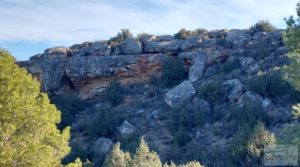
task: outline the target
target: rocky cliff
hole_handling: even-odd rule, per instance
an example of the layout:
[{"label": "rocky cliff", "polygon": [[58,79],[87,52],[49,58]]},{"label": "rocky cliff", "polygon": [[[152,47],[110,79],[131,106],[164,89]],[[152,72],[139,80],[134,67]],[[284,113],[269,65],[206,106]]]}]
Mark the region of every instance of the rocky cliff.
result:
[{"label": "rocky cliff", "polygon": [[[93,162],[98,161],[92,151],[96,141],[97,149],[102,145],[98,142],[109,140],[111,146],[112,142],[121,141],[129,135],[134,134],[145,137],[151,148],[157,151],[164,161],[174,159],[181,161],[196,159],[207,166],[224,166],[226,156],[234,134],[238,128],[233,116],[232,110],[250,101],[258,105],[271,120],[267,128],[271,131],[279,135],[283,127],[290,126],[293,122],[291,107],[297,101],[290,92],[290,86],[272,75],[269,80],[263,76],[289,63],[287,55],[288,50],[284,45],[282,37],[282,30],[276,30],[268,32],[257,32],[253,33],[248,30],[222,30],[208,31],[204,30],[200,33],[185,39],[178,39],[170,35],[155,36],[151,35],[144,35],[138,38],[130,38],[113,45],[108,41],[87,42],[74,45],[68,48],[58,47],[47,49],[44,53],[33,56],[27,61],[17,63],[24,67],[41,82],[43,90],[47,92],[52,96],[58,96],[71,93],[77,95],[84,101],[94,100],[92,106],[104,106],[101,98],[96,98],[104,92],[106,87],[114,78],[118,78],[124,86],[128,87],[128,92],[123,102],[117,106],[113,110],[123,116],[125,121],[114,130],[113,135],[97,135],[97,139],[87,136],[85,130],[78,128],[81,124],[93,120],[93,115],[88,112],[77,112],[72,127],[72,144],[77,143],[76,148],[81,148]],[[188,75],[186,79],[179,84],[172,87],[159,87],[148,83],[151,76],[160,75],[162,67],[162,60],[169,56],[174,57],[182,62]],[[185,114],[186,118],[198,123],[191,123],[191,127],[186,129],[185,135],[192,139],[178,146],[178,139],[177,130],[172,130],[172,126],[177,127],[178,121],[175,113],[190,112],[191,115]],[[198,114],[193,115],[194,110],[188,106],[198,106]],[[126,140],[127,145],[133,141]],[[259,82],[262,86],[253,84]],[[105,147],[105,154],[109,147]],[[279,84],[275,87],[272,83]],[[198,153],[200,149],[202,153]]]},{"label": "rocky cliff", "polygon": [[[238,58],[241,66],[247,73],[254,73],[286,62],[286,49],[283,44],[280,30],[269,33],[263,32],[252,35],[246,30],[221,30],[217,31],[203,31],[203,33],[189,38],[185,40],[177,39],[173,36],[168,35],[158,36],[147,35],[137,39],[128,39],[115,46],[108,45],[108,41],[92,42],[86,42],[82,44],[76,44],[68,48],[58,47],[46,49],[44,53],[32,56],[29,61],[19,62],[20,65],[24,67],[38,79],[41,81],[43,90],[51,94],[55,95],[68,92],[69,90],[78,92],[85,98],[90,98],[96,93],[102,91],[110,80],[115,77],[119,78],[123,82],[145,81],[151,74],[159,72],[161,58],[167,55],[171,55],[176,56],[184,62],[188,68],[195,62],[195,66],[190,69],[189,78],[192,82],[199,80],[206,67],[210,66],[217,62],[225,62],[234,58]],[[282,61],[277,60],[282,58]]]}]

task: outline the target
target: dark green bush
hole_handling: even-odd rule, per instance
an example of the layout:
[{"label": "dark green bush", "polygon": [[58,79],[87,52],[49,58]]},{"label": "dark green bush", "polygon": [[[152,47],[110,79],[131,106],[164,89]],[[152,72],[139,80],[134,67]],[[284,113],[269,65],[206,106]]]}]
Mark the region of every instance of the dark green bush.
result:
[{"label": "dark green bush", "polygon": [[105,96],[108,101],[113,105],[117,105],[123,101],[123,95],[124,91],[122,87],[120,82],[117,79],[113,79],[110,83],[106,89],[106,91]]},{"label": "dark green bush", "polygon": [[83,123],[83,125],[79,125],[87,134],[88,136],[92,138],[101,136],[104,137],[109,137],[113,135],[116,128],[116,127],[120,125],[122,121],[122,116],[121,118],[120,114],[108,107],[104,107],[102,108],[97,108],[88,120]]},{"label": "dark green bush", "polygon": [[224,101],[225,100],[225,96],[226,92],[225,88],[221,80],[217,79],[218,80],[212,81],[205,83],[198,88],[198,97],[199,97],[206,100],[212,105],[218,104]]},{"label": "dark green bush", "polygon": [[162,62],[162,73],[160,79],[162,86],[173,86],[178,84],[183,81],[186,77],[186,73],[185,71],[184,64],[178,59],[172,56],[168,56],[164,58]]},{"label": "dark green bush", "polygon": [[191,141],[191,137],[188,132],[184,127],[180,127],[175,133],[174,135],[176,144],[181,147],[185,145]]},{"label": "dark green bush", "polygon": [[209,111],[206,109],[201,108],[198,104],[193,103],[188,105],[182,106],[172,110],[171,113],[172,124],[171,127],[171,131],[175,138],[175,140],[179,146],[183,146],[191,140],[188,131],[194,128],[201,127],[207,122],[210,120],[209,117]]},{"label": "dark green bush", "polygon": [[276,29],[268,20],[260,20],[262,21],[258,21],[255,25],[251,26],[249,30],[250,30],[250,33],[255,34],[253,33],[260,32],[270,32]]},{"label": "dark green bush", "polygon": [[219,64],[219,68],[217,72],[219,74],[227,74],[240,67],[239,62],[238,63],[237,59],[231,59],[225,62],[226,63]]},{"label": "dark green bush", "polygon": [[134,154],[135,153],[137,148],[138,148],[140,142],[140,138],[141,139],[139,135],[135,135],[131,136],[129,138],[125,138],[120,141],[122,150],[130,152],[132,154]]},{"label": "dark green bush", "polygon": [[262,122],[267,125],[268,125],[270,120],[268,115],[262,108],[262,107],[256,104],[249,102],[247,102],[241,106],[239,106],[233,111],[232,116],[232,117],[236,124],[236,128],[237,127],[254,128],[255,124],[256,126],[258,122]]},{"label": "dark green bush", "polygon": [[247,81],[247,84],[250,89],[255,92],[261,95],[261,96],[271,98],[280,97],[287,94],[292,92],[292,90],[288,82],[283,79],[283,74],[279,71],[273,71],[275,72],[270,72],[266,74],[257,75],[249,78]]},{"label": "dark green bush", "polygon": [[74,122],[75,116],[76,114],[80,112],[85,108],[85,104],[84,101],[83,101],[75,95],[71,95],[71,94],[69,95],[61,95],[52,97],[51,100],[61,112],[61,123],[58,125],[59,129],[63,129],[67,126],[69,126]]}]

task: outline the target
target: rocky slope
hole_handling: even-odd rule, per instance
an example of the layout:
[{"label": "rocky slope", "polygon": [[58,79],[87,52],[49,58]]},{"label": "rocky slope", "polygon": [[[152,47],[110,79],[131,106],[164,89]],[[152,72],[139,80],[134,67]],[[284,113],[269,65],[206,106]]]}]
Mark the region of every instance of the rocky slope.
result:
[{"label": "rocky slope", "polygon": [[[291,107],[296,101],[288,91],[284,92],[277,96],[270,95],[254,90],[249,82],[249,78],[261,73],[266,73],[289,63],[287,55],[287,50],[282,41],[282,30],[276,30],[269,32],[260,32],[252,33],[248,30],[218,30],[214,31],[204,31],[195,36],[190,37],[184,40],[168,35],[159,36],[145,35],[139,38],[133,38],[127,39],[114,46],[107,41],[89,42],[74,45],[68,48],[58,47],[47,49],[44,53],[33,56],[28,61],[18,62],[20,66],[24,67],[37,78],[41,81],[43,90],[53,96],[74,93],[84,101],[94,100],[92,106],[102,106],[101,96],[107,86],[114,78],[118,78],[122,84],[130,89],[123,103],[115,107],[115,111],[120,111],[125,121],[114,131],[122,136],[115,135],[108,140],[105,136],[98,136],[98,139],[85,139],[75,128],[80,122],[89,120],[87,112],[78,113],[72,126],[73,136],[73,142],[80,142],[83,149],[91,149],[97,147],[97,154],[103,156],[110,147],[106,147],[99,151],[100,144],[107,146],[112,144],[111,139],[115,142],[122,138],[135,133],[140,136],[144,136],[150,147],[157,151],[163,160],[177,159],[178,161],[188,159],[196,159],[208,166],[222,166],[227,151],[233,134],[236,129],[232,125],[230,109],[234,106],[238,106],[250,100],[262,107],[272,120],[271,124],[268,128],[276,133],[280,127],[292,123]],[[194,127],[188,131],[188,135],[193,139],[183,146],[174,148],[174,136],[170,129],[172,119],[170,115],[175,109],[185,104],[198,104],[202,110],[206,110],[210,113],[216,113],[217,107],[222,117],[212,122],[207,121],[201,126]],[[175,87],[163,88],[149,84],[149,78],[154,75],[159,75],[161,71],[162,60],[167,56],[172,56],[182,61],[188,74],[187,79]],[[211,101],[210,96],[203,93],[203,89],[208,85],[212,85],[219,80],[224,90],[221,95],[222,99],[217,103]],[[204,152],[206,159],[201,156],[199,152]],[[199,157],[192,157],[196,152]],[[192,154],[187,150],[195,150]],[[93,156],[89,155],[89,159],[93,160]],[[212,92],[218,88],[213,88]],[[179,153],[183,157],[178,157]]]}]

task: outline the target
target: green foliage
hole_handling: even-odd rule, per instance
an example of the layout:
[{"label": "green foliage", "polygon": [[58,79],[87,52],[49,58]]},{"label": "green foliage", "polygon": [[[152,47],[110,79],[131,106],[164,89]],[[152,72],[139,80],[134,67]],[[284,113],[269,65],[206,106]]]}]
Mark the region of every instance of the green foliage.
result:
[{"label": "green foliage", "polygon": [[115,131],[115,128],[121,124],[122,120],[122,119],[118,113],[110,108],[106,108],[104,107],[102,108],[97,108],[95,113],[93,114],[92,115],[89,121],[84,122],[83,125],[79,125],[83,130],[87,132],[88,136],[93,137],[91,138],[96,137],[102,136],[108,137],[112,136],[114,131]]},{"label": "green foliage", "polygon": [[[136,150],[135,154],[131,155],[129,152],[125,152],[121,150],[120,145],[120,143],[115,144],[115,145],[109,154],[106,155],[106,158],[104,162],[103,167],[175,167],[177,166],[173,163],[172,162],[169,166],[167,163],[162,166],[162,162],[161,162],[159,157],[156,152],[150,150],[143,138],[140,141],[138,148]],[[182,165],[178,165],[178,167],[202,167],[200,163],[196,161],[192,161]]]},{"label": "green foliage", "polygon": [[258,123],[255,127],[256,128],[240,128],[236,134],[234,136],[231,147],[231,158],[233,162],[234,163],[240,166],[262,166],[264,152],[263,151],[265,145],[270,145],[275,143],[275,138],[273,134],[271,134],[267,131],[262,123]]},{"label": "green foliage", "polygon": [[138,147],[140,141],[140,137],[137,135],[133,135],[128,138],[123,139],[121,140],[122,148],[122,149],[131,153],[132,154],[136,152],[136,148]]},{"label": "green foliage", "polygon": [[131,167],[161,167],[162,165],[162,164],[159,157],[156,153],[157,152],[150,151],[150,150],[143,138],[142,138],[138,148],[130,164]]},{"label": "green foliage", "polygon": [[123,100],[123,92],[124,92],[120,82],[118,80],[114,79],[110,82],[110,83],[106,89],[105,98],[106,96],[106,98],[112,105],[116,105],[120,104]]},{"label": "green foliage", "polygon": [[109,43],[110,45],[115,46],[121,42],[127,39],[132,38],[133,38],[133,34],[131,33],[129,29],[121,29],[121,32],[118,33],[116,37],[112,37],[109,41]]},{"label": "green foliage", "polygon": [[61,161],[64,156],[69,153],[70,149],[68,146],[69,134],[69,128],[64,129],[61,133],[56,126],[60,121],[60,114],[54,105],[50,104],[48,97],[45,93],[40,93],[40,85],[38,81],[33,79],[32,76],[27,73],[25,69],[22,69],[15,64],[14,59],[8,51],[0,50],[0,132],[0,166],[10,167],[15,166],[38,167],[56,167],[61,166]]},{"label": "green foliage", "polygon": [[239,63],[236,59],[232,59],[230,60],[229,60],[222,64],[219,64],[219,68],[217,72],[219,75],[223,75],[225,74],[227,75],[234,70],[239,68],[240,67]]},{"label": "green foliage", "polygon": [[276,29],[268,20],[263,20],[259,21],[254,25],[249,28],[251,29],[249,29],[251,34],[253,34],[259,32],[270,32]]},{"label": "green foliage", "polygon": [[283,128],[281,134],[283,135],[280,135],[276,136],[277,142],[277,144],[289,145],[292,144],[299,145],[300,143],[300,126],[299,124],[295,124],[293,125],[292,123],[292,126],[285,127]]},{"label": "green foliage", "polygon": [[220,79],[216,79],[218,80],[208,82],[201,85],[198,89],[198,97],[202,98],[207,100],[210,104],[211,105],[219,104],[224,101],[226,96],[225,95],[226,91],[224,86],[221,80]]},{"label": "green foliage", "polygon": [[116,143],[111,152],[107,155],[105,161],[103,165],[103,167],[128,167],[130,163],[131,159],[131,157],[129,153],[127,152],[123,152],[120,148],[120,143]]},{"label": "green foliage", "polygon": [[191,138],[188,132],[188,131],[192,129],[192,128],[201,127],[208,121],[209,121],[209,111],[194,103],[191,104],[183,106],[181,106],[175,109],[171,112],[172,123],[171,130],[175,138],[176,143],[180,146],[184,146],[186,144],[191,141]]},{"label": "green foliage", "polygon": [[51,98],[51,100],[61,112],[62,122],[58,125],[59,129],[62,129],[66,127],[66,126],[70,126],[74,121],[75,117],[76,114],[83,110],[85,106],[83,101],[81,99],[74,95],[61,95]]},{"label": "green foliage", "polygon": [[271,98],[280,97],[286,94],[291,93],[292,90],[290,86],[287,81],[284,80],[283,77],[282,73],[279,71],[275,71],[264,74],[262,74],[251,77],[247,80],[247,84],[251,90],[265,97]]},{"label": "green foliage", "polygon": [[176,143],[177,144],[181,147],[185,145],[191,141],[191,137],[187,130],[182,126],[178,129],[178,130],[173,133],[175,133],[174,135]]},{"label": "green foliage", "polygon": [[239,106],[233,111],[232,116],[232,117],[236,124],[236,127],[243,127],[252,129],[253,127],[257,125],[258,122],[262,122],[266,124],[268,124],[270,120],[266,112],[258,105],[253,103],[247,102],[241,106]]},{"label": "green foliage", "polygon": [[184,29],[179,30],[179,32],[175,34],[174,33],[175,38],[180,39],[186,39],[192,36],[200,35],[201,34],[207,30],[201,29],[197,29],[193,31],[189,30],[187,30],[183,28]]},{"label": "green foliage", "polygon": [[173,86],[178,84],[183,81],[186,77],[186,74],[184,66],[182,62],[178,59],[172,56],[168,56],[164,58],[162,62],[162,72],[160,82],[162,85],[163,86]]}]

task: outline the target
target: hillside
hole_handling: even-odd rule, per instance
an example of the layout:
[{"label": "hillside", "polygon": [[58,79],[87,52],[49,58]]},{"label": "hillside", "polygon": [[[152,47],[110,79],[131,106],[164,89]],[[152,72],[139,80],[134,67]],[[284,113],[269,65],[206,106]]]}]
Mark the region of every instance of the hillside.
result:
[{"label": "hillside", "polygon": [[72,151],[65,161],[72,161],[78,156],[84,160],[88,159],[98,165],[102,163],[104,157],[110,149],[113,143],[121,142],[121,147],[133,153],[141,135],[149,145],[149,147],[158,153],[163,162],[172,161],[180,163],[195,160],[206,166],[245,166],[244,161],[246,157],[237,147],[250,138],[246,126],[252,129],[262,122],[268,131],[275,134],[277,142],[282,143],[290,140],[285,137],[294,128],[298,128],[297,119],[293,118],[292,108],[300,99],[299,93],[287,82],[283,78],[280,68],[290,63],[287,54],[288,50],[284,45],[282,37],[283,30],[218,30],[210,31],[199,29],[194,34],[185,36],[183,32],[176,35],[163,35],[159,36],[144,34],[134,38],[125,31],[116,37],[106,41],[85,42],[81,44],[75,44],[68,48],[62,47],[47,48],[44,53],[33,56],[28,61],[18,62],[21,67],[25,67],[29,72],[41,82],[42,90],[48,93],[52,100],[62,112],[63,121],[59,127],[71,126],[72,135],[70,143]]}]

